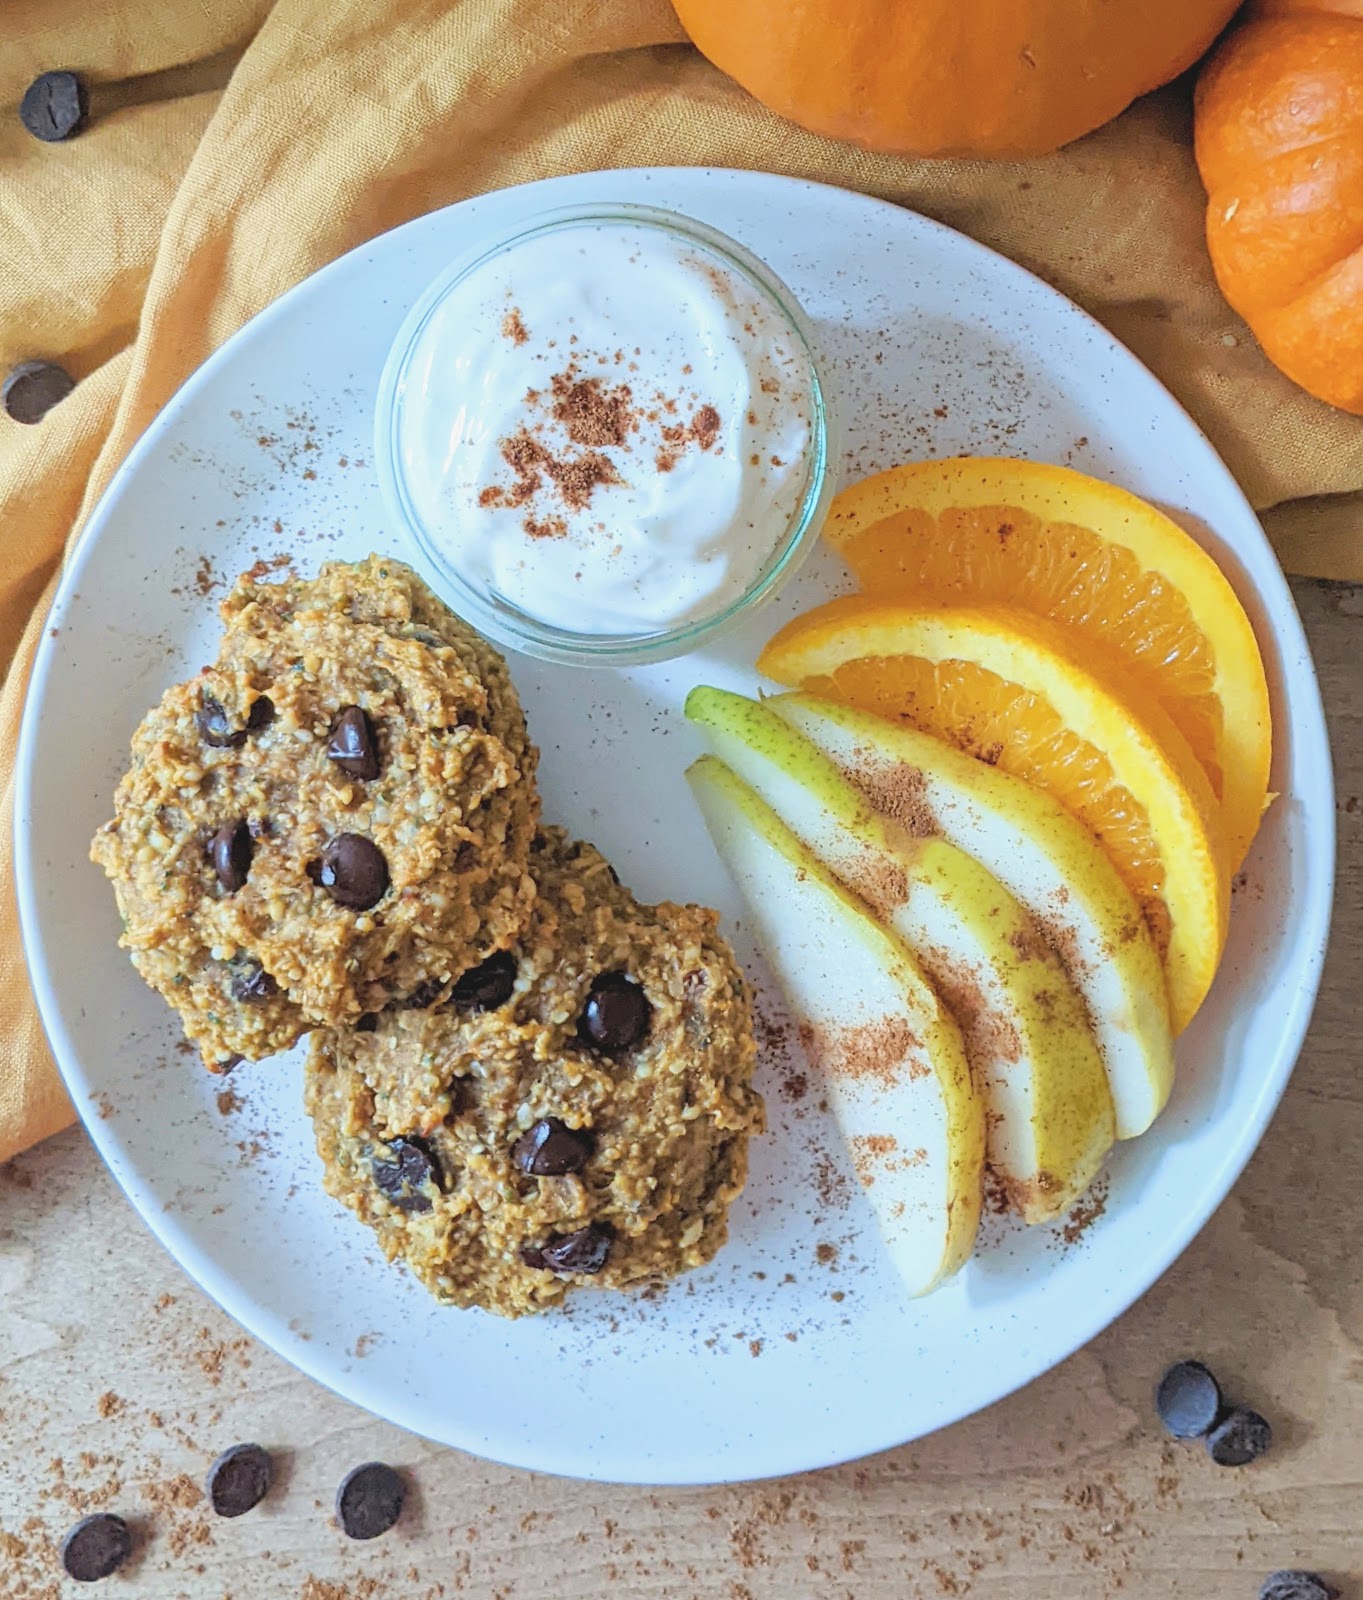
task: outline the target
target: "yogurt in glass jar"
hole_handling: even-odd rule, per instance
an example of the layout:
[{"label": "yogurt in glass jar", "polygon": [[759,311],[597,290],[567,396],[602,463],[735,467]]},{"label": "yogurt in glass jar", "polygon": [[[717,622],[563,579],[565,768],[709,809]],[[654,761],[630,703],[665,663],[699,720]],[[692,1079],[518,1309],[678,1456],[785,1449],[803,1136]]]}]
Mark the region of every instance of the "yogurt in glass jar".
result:
[{"label": "yogurt in glass jar", "polygon": [[789,291],[739,245],[696,222],[649,208],[617,205],[555,213],[452,268],[426,293],[394,345],[379,396],[378,459],[387,497],[441,579],[450,603],[500,643],[553,659],[597,663],[657,659],[693,648],[771,593],[812,541],[831,490],[827,407],[809,330]]}]

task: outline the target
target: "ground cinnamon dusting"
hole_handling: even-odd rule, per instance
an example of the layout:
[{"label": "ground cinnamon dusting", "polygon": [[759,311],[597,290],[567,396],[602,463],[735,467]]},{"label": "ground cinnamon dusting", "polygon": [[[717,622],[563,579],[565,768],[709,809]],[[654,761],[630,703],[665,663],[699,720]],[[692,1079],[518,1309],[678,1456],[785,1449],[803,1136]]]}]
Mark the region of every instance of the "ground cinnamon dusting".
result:
[{"label": "ground cinnamon dusting", "polygon": [[580,378],[571,370],[553,376],[550,383],[553,396],[552,416],[564,426],[571,442],[587,447],[624,446],[630,432],[637,427],[638,413],[632,402],[632,392],[628,385],[607,387],[599,377]]},{"label": "ground cinnamon dusting", "polygon": [[1078,1243],[1092,1226],[1105,1214],[1108,1191],[1106,1180],[1099,1179],[1071,1210],[1067,1220],[1061,1231],[1061,1236],[1065,1244],[1071,1245]]},{"label": "ground cinnamon dusting", "polygon": [[988,1173],[987,1190],[988,1202],[994,1215],[1012,1214],[1024,1217],[1033,1205],[1051,1200],[1060,1186],[1054,1175],[1043,1170],[1032,1180],[1024,1181],[990,1168]]},{"label": "ground cinnamon dusting", "polygon": [[572,457],[556,457],[526,429],[502,442],[500,454],[516,476],[516,482],[509,489],[493,488],[483,490],[478,500],[484,505],[500,504],[515,507],[523,506],[533,497],[547,477],[570,510],[582,510],[589,504],[596,489],[603,485],[620,483],[620,479],[609,459],[594,449]]},{"label": "ground cinnamon dusting", "polygon": [[1047,947],[1043,938],[1037,928],[1031,922],[1017,929],[1008,936],[1008,942],[1023,961],[1041,960],[1047,953]]},{"label": "ground cinnamon dusting", "polygon": [[356,1577],[345,1583],[335,1583],[310,1575],[304,1579],[298,1600],[369,1600],[379,1592],[378,1580],[367,1577]]},{"label": "ground cinnamon dusting", "polygon": [[195,1509],[202,1503],[204,1496],[198,1484],[187,1475],[181,1474],[160,1482],[143,1485],[143,1497],[153,1510],[164,1513]]},{"label": "ground cinnamon dusting", "polygon": [[870,908],[880,919],[886,919],[909,901],[909,886],[907,872],[888,858],[873,860],[859,858],[848,863],[843,876],[846,883]]},{"label": "ground cinnamon dusting", "polygon": [[[548,482],[571,511],[585,510],[598,487],[624,483],[614,463],[601,450],[624,449],[643,419],[656,422],[662,413],[677,414],[678,399],[659,394],[659,409],[647,410],[637,404],[629,384],[610,385],[597,374],[584,375],[576,359],[550,378],[548,390],[530,386],[523,399],[530,417],[515,433],[500,441],[499,452],[516,477],[511,485],[485,485],[476,498],[481,509],[524,506]],[[660,429],[663,442],[653,462],[659,472],[669,472],[690,444],[709,452],[717,443],[722,423],[715,406],[702,403],[687,424],[677,423]],[[531,538],[559,537],[558,518],[528,515],[522,527]],[[519,345],[531,337],[515,309],[504,320],[502,332]],[[550,420],[566,433],[566,446],[549,448],[542,435]]]},{"label": "ground cinnamon dusting", "polygon": [[815,1189],[821,1205],[829,1210],[843,1210],[849,1205],[851,1196],[846,1176],[829,1155],[823,1153],[815,1162]]},{"label": "ground cinnamon dusting", "polygon": [[[704,405],[697,410],[689,424],[671,424],[660,429],[663,445],[655,457],[655,465],[660,472],[668,472],[673,469],[688,445],[694,444],[704,451],[710,450],[717,440],[721,424],[720,414],[712,405]],[[668,410],[676,409],[669,405]]]},{"label": "ground cinnamon dusting", "polygon": [[845,768],[845,776],[857,786],[875,809],[901,826],[914,838],[934,837],[939,832],[934,812],[927,798],[927,779],[922,770],[902,762],[891,766],[872,765]]},{"label": "ground cinnamon dusting", "polygon": [[899,1142],[891,1135],[856,1135],[849,1140],[853,1164],[863,1188],[871,1189],[881,1172],[895,1172],[918,1165],[926,1158],[926,1151],[919,1149],[901,1156]]},{"label": "ground cinnamon dusting", "polygon": [[1055,919],[1045,918],[1039,924],[1043,935],[1070,977],[1078,981],[1090,972],[1091,964],[1085,960],[1080,951],[1079,942],[1073,925]]},{"label": "ground cinnamon dusting", "polygon": [[800,1037],[814,1064],[832,1076],[856,1079],[874,1078],[888,1088],[898,1083],[906,1071],[911,1081],[927,1076],[931,1069],[917,1057],[923,1046],[903,1017],[888,1016],[871,1022],[833,1029],[804,1024],[800,1027]]},{"label": "ground cinnamon dusting", "polygon": [[1015,1027],[1006,1015],[990,1004],[975,974],[966,965],[946,959],[941,951],[924,952],[925,963],[943,999],[960,1026],[971,1066],[978,1072],[997,1062],[1017,1063],[1021,1056],[1021,1041]]}]

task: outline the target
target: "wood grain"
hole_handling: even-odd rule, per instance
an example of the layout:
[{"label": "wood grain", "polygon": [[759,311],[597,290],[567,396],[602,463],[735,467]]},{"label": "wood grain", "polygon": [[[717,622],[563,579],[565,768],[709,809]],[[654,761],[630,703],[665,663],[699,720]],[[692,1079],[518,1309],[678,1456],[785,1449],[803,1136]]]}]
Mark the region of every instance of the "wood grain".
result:
[{"label": "wood grain", "polygon": [[[84,1509],[105,1505],[137,1520],[136,1565],[102,1592],[158,1600],[360,1600],[389,1595],[407,1600],[597,1600],[609,1591],[659,1600],[873,1600],[1032,1600],[1251,1600],[1268,1570],[1300,1564],[1330,1573],[1348,1596],[1363,1600],[1363,1083],[1357,1035],[1363,920],[1363,588],[1300,581],[1295,587],[1321,671],[1336,760],[1341,854],[1334,937],[1310,1039],[1277,1118],[1242,1181],[1180,1263],[1117,1324],[1060,1368],[983,1414],[920,1443],[841,1469],[748,1487],[664,1492],[582,1485],[507,1470],[428,1445],[352,1408],[247,1339],[186,1280],[138,1222],[77,1129],[0,1168],[0,1600],[53,1600],[66,1591],[56,1576],[51,1544]],[[1240,1473],[1215,1469],[1199,1449],[1165,1442],[1151,1413],[1150,1388],[1168,1360],[1195,1351],[1213,1364],[1227,1385],[1273,1419],[1278,1438],[1268,1459]],[[411,1470],[415,1497],[398,1530],[370,1546],[348,1545],[329,1520],[335,1486],[348,1467],[375,1456]],[[196,1488],[220,1448],[254,1438],[280,1452],[282,1481],[263,1507],[237,1522],[213,1522]]]}]

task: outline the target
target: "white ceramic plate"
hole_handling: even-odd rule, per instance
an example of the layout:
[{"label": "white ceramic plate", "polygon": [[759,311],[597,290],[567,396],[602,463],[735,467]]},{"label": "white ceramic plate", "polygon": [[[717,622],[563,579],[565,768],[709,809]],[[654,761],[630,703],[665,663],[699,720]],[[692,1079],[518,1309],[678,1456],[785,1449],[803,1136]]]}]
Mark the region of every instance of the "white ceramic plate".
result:
[{"label": "white ceramic plate", "polygon": [[[345,1396],[422,1434],[509,1463],[564,1474],[653,1483],[735,1480],[817,1467],[903,1442],[970,1413],[1038,1375],[1103,1328],[1168,1267],[1224,1196],[1259,1140],[1297,1056],[1317,986],[1331,902],[1334,826],[1328,750],[1308,648],[1280,571],[1250,509],[1205,440],[1159,384],[1092,320],[1019,268],[920,216],[852,194],[756,174],[654,169],[553,180],[459,205],[403,227],[322,270],[248,325],[194,376],[137,445],[98,508],[69,567],[39,656],[22,734],[17,815],[19,896],[33,980],[53,1050],[93,1139],[144,1219],[189,1273],[254,1335]],[[1075,464],[1163,503],[1223,560],[1254,619],[1269,663],[1277,731],[1272,808],[1236,897],[1229,949],[1211,998],[1180,1044],[1176,1097],[1153,1134],[1116,1152],[1106,1180],[1106,1209],[1068,1246],[1060,1232],[992,1224],[964,1275],[927,1301],[907,1302],[885,1264],[829,1122],[768,1029],[760,1077],[772,1119],[717,1263],[649,1299],[582,1293],[567,1311],[515,1323],[438,1308],[320,1188],[295,1056],[239,1069],[230,1080],[240,1108],[219,1110],[222,1086],[177,1049],[173,1017],[118,951],[114,896],[85,853],[125,763],[131,730],[165,687],[211,658],[222,580],[283,555],[308,572],[323,559],[392,550],[371,468],[371,401],[388,343],[421,288],[480,234],[541,208],[606,198],[672,206],[728,231],[771,263],[801,297],[823,343],[846,421],[845,473],[851,478],[908,458],[962,452],[1016,454]],[[700,680],[754,688],[750,662],[776,624],[838,587],[837,561],[823,552],[770,611],[718,653],[610,676],[511,660],[543,758],[544,810],[602,845],[638,894],[715,903],[760,985],[765,1016],[780,1017],[681,775],[698,744],[678,714],[685,691]]]}]

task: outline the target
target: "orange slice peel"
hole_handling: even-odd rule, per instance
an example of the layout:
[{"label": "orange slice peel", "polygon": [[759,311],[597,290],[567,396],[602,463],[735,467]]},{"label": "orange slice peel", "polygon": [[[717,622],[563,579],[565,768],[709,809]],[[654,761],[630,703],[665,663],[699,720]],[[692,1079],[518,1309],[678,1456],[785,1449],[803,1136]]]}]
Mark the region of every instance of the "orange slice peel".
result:
[{"label": "orange slice peel", "polygon": [[1218,830],[1218,807],[1209,780],[1182,734],[1158,705],[1131,706],[1117,681],[1086,664],[1066,630],[1033,615],[1003,607],[922,608],[852,597],[823,606],[790,622],[764,649],[757,668],[778,682],[920,728],[1049,792],[1096,834],[1145,913],[1164,964],[1174,1030],[1186,1025],[1209,989],[1225,942],[1229,908],[1229,872]]},{"label": "orange slice peel", "polygon": [[1229,871],[1239,868],[1268,801],[1271,725],[1266,675],[1252,626],[1228,579],[1210,555],[1171,518],[1125,490],[1060,466],[1009,459],[953,458],[905,464],[852,485],[840,493],[830,511],[824,535],[851,566],[865,594],[914,606],[1005,605],[1061,625],[1083,646],[1082,661],[1121,676],[1124,697],[1148,723],[1163,717],[1174,724],[1201,766],[1216,798]]}]

